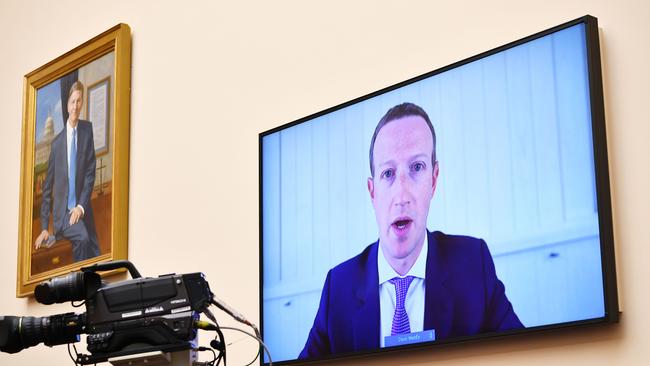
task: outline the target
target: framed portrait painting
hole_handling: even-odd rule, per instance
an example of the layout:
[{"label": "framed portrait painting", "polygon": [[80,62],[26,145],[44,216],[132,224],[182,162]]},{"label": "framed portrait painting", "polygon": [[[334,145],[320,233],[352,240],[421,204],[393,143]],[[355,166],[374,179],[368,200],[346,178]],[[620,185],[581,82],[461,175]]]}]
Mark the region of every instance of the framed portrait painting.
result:
[{"label": "framed portrait painting", "polygon": [[94,263],[127,258],[128,192],[130,105],[130,73],[131,51],[130,28],[125,24],[119,24],[28,74],[24,77],[24,88],[17,281],[17,297],[30,296],[38,283]]}]

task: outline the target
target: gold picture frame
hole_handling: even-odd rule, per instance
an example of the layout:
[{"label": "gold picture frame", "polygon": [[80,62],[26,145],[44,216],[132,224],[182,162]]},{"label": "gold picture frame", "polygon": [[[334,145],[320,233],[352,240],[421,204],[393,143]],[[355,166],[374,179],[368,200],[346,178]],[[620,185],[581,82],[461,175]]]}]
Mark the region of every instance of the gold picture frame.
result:
[{"label": "gold picture frame", "polygon": [[[129,156],[131,57],[131,31],[127,24],[119,24],[26,75],[24,83],[17,277],[17,298],[32,295],[36,285],[42,281],[74,271],[94,263],[127,258]],[[95,123],[87,117],[91,114],[102,121]],[[76,192],[72,199],[68,192]]]}]

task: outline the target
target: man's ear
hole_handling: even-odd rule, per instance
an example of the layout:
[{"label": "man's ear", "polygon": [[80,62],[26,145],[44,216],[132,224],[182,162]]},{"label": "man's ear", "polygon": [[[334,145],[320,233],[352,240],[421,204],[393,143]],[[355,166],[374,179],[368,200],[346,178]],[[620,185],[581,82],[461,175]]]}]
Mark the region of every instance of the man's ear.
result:
[{"label": "man's ear", "polygon": [[369,177],[367,180],[367,186],[370,196],[371,200],[374,201],[374,182],[372,177]]},{"label": "man's ear", "polygon": [[434,164],[432,176],[432,196],[434,195],[436,188],[438,179],[439,171],[439,164],[437,160]]}]

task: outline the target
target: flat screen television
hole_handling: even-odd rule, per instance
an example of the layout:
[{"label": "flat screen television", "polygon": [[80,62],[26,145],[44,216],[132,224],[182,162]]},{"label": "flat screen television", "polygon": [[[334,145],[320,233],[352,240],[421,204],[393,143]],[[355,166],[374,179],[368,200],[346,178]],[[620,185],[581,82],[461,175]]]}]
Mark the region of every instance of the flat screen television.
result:
[{"label": "flat screen television", "polygon": [[277,365],[439,345],[478,338],[519,335],[551,328],[562,328],[619,321],[597,18],[586,16],[286,124],[260,134],[260,302],[262,335]]}]

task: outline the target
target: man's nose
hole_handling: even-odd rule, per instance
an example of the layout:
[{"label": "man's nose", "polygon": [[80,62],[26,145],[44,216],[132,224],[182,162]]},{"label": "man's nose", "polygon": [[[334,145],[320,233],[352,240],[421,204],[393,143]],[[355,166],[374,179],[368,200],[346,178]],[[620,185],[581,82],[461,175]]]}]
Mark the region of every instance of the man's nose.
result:
[{"label": "man's nose", "polygon": [[397,206],[403,206],[407,205],[411,203],[410,187],[410,183],[408,179],[408,175],[403,173],[398,173],[395,180],[394,187],[394,204]]}]

